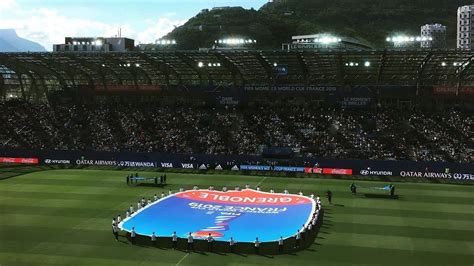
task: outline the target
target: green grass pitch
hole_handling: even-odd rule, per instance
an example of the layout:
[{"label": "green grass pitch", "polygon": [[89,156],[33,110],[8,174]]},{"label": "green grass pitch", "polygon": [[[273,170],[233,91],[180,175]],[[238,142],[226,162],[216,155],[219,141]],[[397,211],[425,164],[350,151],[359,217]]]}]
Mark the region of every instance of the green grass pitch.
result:
[{"label": "green grass pitch", "polygon": [[[128,187],[125,183],[126,171],[86,170],[50,170],[22,175],[0,181],[0,265],[214,265],[448,265],[474,265],[474,187],[470,185],[456,185],[421,183],[396,183],[398,199],[368,198],[362,195],[352,196],[349,191],[350,180],[341,180],[306,178],[282,178],[227,175],[167,174],[169,185],[164,189],[149,187]],[[328,188],[334,192],[333,205],[328,205],[327,200],[323,200],[326,211],[323,225],[316,241],[306,250],[292,254],[268,256],[203,253],[187,253],[173,250],[136,246],[114,241],[110,225],[112,218],[143,197],[149,198],[170,188],[176,192],[180,187],[189,188],[195,185],[205,188],[213,184],[218,190],[223,186],[242,186],[247,183],[253,186],[260,184],[262,190],[274,189],[280,192],[287,188],[292,194],[301,190],[307,195],[313,193],[323,195]],[[361,187],[380,187],[387,183],[372,181],[357,181]],[[155,176],[157,172],[147,172],[143,176]],[[371,189],[365,188],[358,191],[362,193]]]}]

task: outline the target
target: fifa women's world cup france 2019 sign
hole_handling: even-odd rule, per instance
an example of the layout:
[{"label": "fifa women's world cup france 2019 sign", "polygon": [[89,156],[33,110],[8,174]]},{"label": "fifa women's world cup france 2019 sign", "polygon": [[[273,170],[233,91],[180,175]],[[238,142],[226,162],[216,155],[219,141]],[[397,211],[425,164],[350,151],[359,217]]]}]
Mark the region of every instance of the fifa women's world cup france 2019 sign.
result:
[{"label": "fifa women's world cup france 2019 sign", "polygon": [[253,242],[257,236],[261,242],[277,241],[282,235],[284,239],[293,236],[297,231],[311,222],[312,215],[315,210],[315,200],[304,196],[263,192],[250,189],[245,189],[241,191],[232,191],[223,192],[211,190],[190,190],[177,193],[161,199],[146,206],[118,225],[122,230],[130,232],[134,226],[137,235],[150,236],[154,231],[157,236],[169,237],[175,230],[179,237],[185,237],[191,232],[195,238],[205,238],[210,234],[218,241],[228,241],[231,237],[238,242]]}]

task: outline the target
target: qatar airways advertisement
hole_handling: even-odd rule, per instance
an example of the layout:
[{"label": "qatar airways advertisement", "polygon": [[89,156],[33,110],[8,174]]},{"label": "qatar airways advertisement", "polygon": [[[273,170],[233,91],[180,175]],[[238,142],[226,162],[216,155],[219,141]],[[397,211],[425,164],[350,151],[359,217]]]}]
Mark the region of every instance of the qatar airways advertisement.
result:
[{"label": "qatar airways advertisement", "polygon": [[297,231],[310,222],[315,208],[315,201],[308,197],[296,195],[263,192],[250,189],[245,189],[240,191],[229,191],[225,192],[210,190],[190,190],[170,195],[146,206],[119,224],[120,229],[130,232],[134,226],[136,234],[150,236],[154,231],[157,236],[168,237],[175,231],[179,237],[186,237],[190,231],[195,238],[204,238],[211,234],[217,241],[228,241],[231,237],[238,242],[253,242],[257,236],[261,242],[277,241],[280,237],[286,238],[295,235]]}]

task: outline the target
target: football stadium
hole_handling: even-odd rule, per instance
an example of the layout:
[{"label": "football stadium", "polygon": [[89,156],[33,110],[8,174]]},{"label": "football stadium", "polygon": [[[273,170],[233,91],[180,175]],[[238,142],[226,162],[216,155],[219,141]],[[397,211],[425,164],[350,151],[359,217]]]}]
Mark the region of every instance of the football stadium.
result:
[{"label": "football stadium", "polygon": [[[310,35],[286,36],[292,43],[283,44],[281,50],[260,45],[260,40],[248,37],[216,38],[207,49],[179,49],[181,40],[162,39],[154,44],[134,46],[133,40],[119,36],[108,38],[65,37],[65,44],[55,44],[52,52],[0,52],[0,265],[402,265],[474,265],[474,53],[463,38],[464,26],[456,49],[441,45],[439,31],[447,28],[437,24],[422,26],[422,37],[393,36],[385,40],[395,47],[374,48],[353,38]],[[208,16],[214,19],[235,9],[216,6],[213,10],[202,10],[194,20]],[[262,11],[292,2],[275,0],[262,7]],[[212,25],[193,25],[198,33],[216,30]],[[179,37],[186,25],[172,31]],[[458,15],[470,9],[465,6],[459,8]],[[221,25],[218,30],[229,30]]]}]

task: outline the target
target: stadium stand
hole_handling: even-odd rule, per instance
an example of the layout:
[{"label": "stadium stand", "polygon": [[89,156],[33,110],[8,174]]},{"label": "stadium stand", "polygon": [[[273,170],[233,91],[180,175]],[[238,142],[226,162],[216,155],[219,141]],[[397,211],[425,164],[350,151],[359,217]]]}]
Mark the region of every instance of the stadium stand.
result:
[{"label": "stadium stand", "polygon": [[466,162],[471,163],[473,159],[474,136],[472,135],[474,123],[472,112],[452,109],[448,111],[435,112],[418,110],[412,111],[402,111],[391,109],[380,109],[375,112],[362,109],[339,109],[310,106],[285,106],[273,105],[242,108],[212,108],[204,106],[155,106],[151,103],[83,105],[52,105],[37,103],[11,101],[0,104],[2,111],[0,115],[0,142],[3,148],[147,152],[155,151],[173,153],[220,154],[261,154],[265,147],[289,147],[298,154],[306,156],[316,155],[331,158],[348,158],[361,159]]},{"label": "stadium stand", "polygon": [[464,162],[473,162],[473,120],[474,70],[471,66],[474,59],[471,51],[451,50],[376,50],[366,51],[283,52],[279,51],[190,51],[103,53],[0,53],[0,149],[37,149],[46,150],[159,152],[172,153],[260,155],[267,148],[290,148],[296,155],[359,159]]}]

